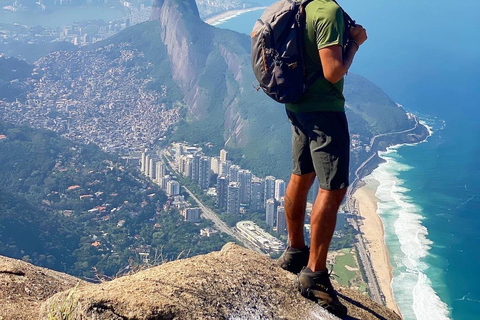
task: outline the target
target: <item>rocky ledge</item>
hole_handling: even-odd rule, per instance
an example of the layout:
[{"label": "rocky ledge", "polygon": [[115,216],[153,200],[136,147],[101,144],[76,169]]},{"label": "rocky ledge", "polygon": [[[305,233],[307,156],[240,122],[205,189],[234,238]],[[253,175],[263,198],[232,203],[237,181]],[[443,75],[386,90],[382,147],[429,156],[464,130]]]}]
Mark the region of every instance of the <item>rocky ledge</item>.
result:
[{"label": "rocky ledge", "polygon": [[[277,267],[274,260],[229,242],[221,251],[167,263],[141,271],[135,274],[99,284],[88,283],[64,274],[33,266],[21,261],[0,257],[0,320],[19,319],[164,319],[338,319],[314,303],[302,297],[297,291],[295,285],[295,276]],[[402,319],[389,309],[372,301],[367,297],[355,291],[335,285],[344,303],[348,306],[349,316],[344,319],[388,319],[397,320]]]}]

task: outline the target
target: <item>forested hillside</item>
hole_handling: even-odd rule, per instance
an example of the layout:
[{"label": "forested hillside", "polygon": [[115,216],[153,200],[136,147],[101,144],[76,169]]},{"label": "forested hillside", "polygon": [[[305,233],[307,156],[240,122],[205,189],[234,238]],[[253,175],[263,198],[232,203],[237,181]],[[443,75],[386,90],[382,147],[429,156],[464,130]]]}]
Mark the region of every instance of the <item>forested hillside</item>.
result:
[{"label": "forested hillside", "polygon": [[203,239],[199,234],[200,229],[210,223],[195,224],[185,222],[177,210],[170,207],[163,192],[155,185],[146,181],[135,168],[130,168],[113,156],[106,154],[92,144],[88,145],[76,144],[61,138],[53,132],[30,129],[0,122],[0,254],[29,261],[39,265],[85,277],[93,277],[93,266],[102,274],[112,275],[129,265],[129,259],[135,264],[141,263],[140,253],[148,253],[152,262],[157,253],[158,259],[176,259],[180,254],[193,255],[217,250],[228,240],[217,234]]}]

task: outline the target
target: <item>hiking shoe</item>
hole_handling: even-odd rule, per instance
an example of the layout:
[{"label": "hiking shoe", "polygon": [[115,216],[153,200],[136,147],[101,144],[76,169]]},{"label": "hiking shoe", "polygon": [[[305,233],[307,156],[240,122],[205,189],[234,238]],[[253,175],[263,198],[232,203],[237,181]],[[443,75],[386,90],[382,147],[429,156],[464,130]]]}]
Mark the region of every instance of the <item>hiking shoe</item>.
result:
[{"label": "hiking shoe", "polygon": [[307,266],[309,258],[309,247],[305,245],[305,247],[301,249],[297,249],[292,247],[287,247],[287,248],[277,261],[277,264],[283,269],[293,273],[297,274],[301,271],[303,267]]},{"label": "hiking shoe", "polygon": [[320,272],[314,272],[306,266],[297,277],[298,288],[302,296],[303,296],[317,303],[331,313],[339,317],[347,316],[347,308],[340,302],[334,289],[330,281],[330,277],[328,270]]}]

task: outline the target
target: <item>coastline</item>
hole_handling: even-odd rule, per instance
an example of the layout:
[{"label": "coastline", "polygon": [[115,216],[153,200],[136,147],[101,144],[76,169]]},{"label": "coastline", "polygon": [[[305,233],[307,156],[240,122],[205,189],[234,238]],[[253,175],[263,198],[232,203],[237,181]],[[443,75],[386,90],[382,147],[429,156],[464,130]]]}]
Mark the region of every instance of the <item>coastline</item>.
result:
[{"label": "coastline", "polygon": [[390,263],[388,249],[385,242],[385,235],[383,223],[380,217],[377,213],[377,198],[375,194],[378,186],[380,182],[368,177],[362,180],[365,184],[357,189],[352,196],[358,205],[359,221],[358,225],[366,244],[369,254],[373,269],[382,293],[384,295],[386,306],[401,315],[400,311],[394,298],[392,286],[393,276],[393,269]]},{"label": "coastline", "polygon": [[[374,138],[371,142],[373,154],[355,171],[355,178],[351,189],[348,193],[348,203],[351,203],[350,210],[354,209],[357,214],[356,220],[360,235],[364,240],[365,246],[369,253],[370,266],[375,276],[379,288],[383,295],[386,306],[393,310],[401,316],[402,314],[399,309],[394,297],[392,285],[393,281],[393,268],[390,263],[388,248],[385,241],[385,232],[383,222],[377,211],[378,198],[376,196],[376,192],[380,182],[370,176],[373,171],[383,162],[378,153],[387,151],[391,148],[397,148],[406,145],[415,145],[421,143],[426,142],[433,133],[432,129],[422,121],[412,114],[415,119],[416,125],[407,131],[381,135],[383,138],[389,135],[394,137],[389,142],[385,141],[380,141],[376,143]],[[364,268],[369,267],[364,265]]]},{"label": "coastline", "polygon": [[243,9],[234,10],[230,10],[207,18],[207,19],[203,20],[208,24],[215,26],[240,15],[249,12],[267,8],[268,7],[262,6],[260,7],[255,7]]}]

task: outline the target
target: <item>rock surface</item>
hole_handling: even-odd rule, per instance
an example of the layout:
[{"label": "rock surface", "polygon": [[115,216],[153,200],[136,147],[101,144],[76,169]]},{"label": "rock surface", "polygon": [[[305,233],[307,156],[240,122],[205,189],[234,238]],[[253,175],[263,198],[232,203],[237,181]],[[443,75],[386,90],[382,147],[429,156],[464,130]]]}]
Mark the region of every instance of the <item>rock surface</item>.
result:
[{"label": "rock surface", "polygon": [[43,302],[56,293],[66,290],[84,282],[69,275],[43,268],[34,266],[25,262],[0,256],[0,320],[7,320],[32,319],[38,319],[40,308]]},{"label": "rock surface", "polygon": [[[107,282],[98,284],[88,283],[67,275],[35,266],[21,261],[0,257],[0,320],[23,319],[94,319],[98,320],[135,319],[227,319],[231,320],[250,319],[338,319],[314,303],[302,297],[295,288],[295,276],[277,267],[274,261],[267,257],[229,242],[221,251],[201,256],[171,262]],[[349,309],[349,316],[344,319],[363,319],[400,320],[400,317],[386,307],[376,304],[367,297],[350,289],[337,287],[341,298]]]},{"label": "rock surface", "polygon": [[[314,303],[303,298],[295,288],[295,276],[277,267],[274,261],[267,257],[230,243],[220,251],[187,259],[170,262],[163,265],[145,270],[133,275],[120,278],[100,284],[90,284],[56,294],[43,305],[41,318],[59,317],[58,306],[63,305],[72,306],[71,319],[247,319],[337,319]],[[367,297],[346,288],[338,288],[340,294],[345,297],[345,301],[349,308],[349,319],[401,319],[394,312],[373,302]]]}]

